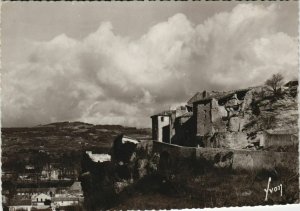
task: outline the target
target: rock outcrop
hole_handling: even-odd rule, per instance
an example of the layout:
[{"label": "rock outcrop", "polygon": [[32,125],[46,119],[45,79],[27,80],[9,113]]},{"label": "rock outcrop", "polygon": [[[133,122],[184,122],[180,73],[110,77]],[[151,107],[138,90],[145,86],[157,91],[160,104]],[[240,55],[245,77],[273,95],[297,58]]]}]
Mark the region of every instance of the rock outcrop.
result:
[{"label": "rock outcrop", "polygon": [[152,145],[147,142],[138,141],[122,135],[120,135],[115,140],[110,153],[111,155],[111,161],[95,162],[91,159],[89,155],[85,154],[82,161],[83,173],[81,179],[85,196],[85,201],[87,209],[90,210],[107,209],[109,208],[119,201],[126,192],[127,188],[134,185],[137,181],[149,174],[156,171],[158,167],[156,157],[151,155],[151,149]]},{"label": "rock outcrop", "polygon": [[[194,106],[197,106],[197,120],[198,136],[200,137],[205,147],[229,148],[240,149],[248,148],[257,149],[264,140],[264,131],[269,130],[277,131],[278,130],[283,130],[287,131],[294,128],[297,128],[298,114],[297,97],[297,92],[295,93],[295,87],[287,87],[278,94],[275,95],[267,86],[260,86],[242,90],[238,90],[234,93],[230,92],[226,95],[212,97],[211,103],[199,102],[199,104],[196,102]],[[297,135],[298,130],[293,134]]]}]

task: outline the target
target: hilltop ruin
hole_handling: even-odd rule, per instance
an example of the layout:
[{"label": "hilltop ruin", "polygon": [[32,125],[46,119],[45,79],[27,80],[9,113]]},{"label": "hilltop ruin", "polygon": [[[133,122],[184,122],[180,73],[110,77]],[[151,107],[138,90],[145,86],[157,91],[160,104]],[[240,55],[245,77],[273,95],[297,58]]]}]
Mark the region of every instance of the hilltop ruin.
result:
[{"label": "hilltop ruin", "polygon": [[[225,92],[209,92],[205,91],[197,93],[188,101],[186,105],[173,110],[164,111],[152,116],[152,140],[131,138],[122,134],[116,138],[110,151],[111,161],[95,162],[87,153],[83,157],[83,173],[81,179],[85,196],[86,205],[90,210],[115,208],[140,208],[141,203],[144,209],[222,206],[259,205],[277,203],[294,203],[299,197],[298,127],[297,84],[289,82],[281,88],[280,96],[274,96],[268,88],[263,86]],[[274,196],[268,202],[264,201],[264,194],[263,190],[269,177],[284,184],[286,197]],[[156,194],[167,201],[174,200],[171,207],[156,202],[150,203],[142,197],[147,197],[149,193],[151,197]],[[133,204],[126,204],[132,197],[136,197]],[[136,201],[142,200],[138,207]],[[224,193],[222,187],[229,191]],[[180,203],[187,200],[189,203]]]},{"label": "hilltop ruin", "polygon": [[[196,93],[192,98],[188,100],[186,105],[173,110],[164,111],[152,116],[152,136],[155,141],[185,146],[222,148],[243,149],[251,147],[263,147],[271,136],[276,136],[278,130],[285,130],[280,134],[284,133],[287,136],[298,136],[297,123],[298,116],[297,109],[297,100],[296,100],[298,81],[290,81],[281,88],[281,98],[276,100],[269,88],[265,86],[261,86],[224,92],[218,92],[214,91],[210,92],[206,91]],[[285,110],[291,114],[289,117],[282,117],[279,110]],[[296,144],[291,140],[290,143],[282,143],[285,145],[291,145]],[[283,142],[289,139],[287,137]]]}]

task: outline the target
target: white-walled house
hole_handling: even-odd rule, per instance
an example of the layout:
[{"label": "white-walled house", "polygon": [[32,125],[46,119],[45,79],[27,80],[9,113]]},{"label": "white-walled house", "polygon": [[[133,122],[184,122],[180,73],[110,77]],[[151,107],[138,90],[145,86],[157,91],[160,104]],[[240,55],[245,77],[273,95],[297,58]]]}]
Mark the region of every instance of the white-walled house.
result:
[{"label": "white-walled house", "polygon": [[37,206],[41,206],[45,205],[45,201],[47,200],[51,201],[51,199],[50,195],[49,195],[42,193],[41,194],[37,194],[32,196],[31,199],[32,205]]}]

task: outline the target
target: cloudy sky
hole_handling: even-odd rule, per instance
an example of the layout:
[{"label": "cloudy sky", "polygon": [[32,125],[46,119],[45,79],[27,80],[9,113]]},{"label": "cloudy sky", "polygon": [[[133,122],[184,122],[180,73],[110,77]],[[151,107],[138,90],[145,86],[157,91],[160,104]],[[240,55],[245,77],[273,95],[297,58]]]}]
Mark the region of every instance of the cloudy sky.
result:
[{"label": "cloudy sky", "polygon": [[197,91],[206,90],[228,90],[263,84],[265,80],[274,73],[282,72],[287,80],[296,78],[298,68],[297,17],[298,9],[297,2],[255,3],[240,4],[235,2],[153,2],[88,2],[84,3],[46,2],[11,2],[2,4],[2,88],[1,92],[2,108],[2,125],[6,127],[19,126],[31,126],[59,121],[81,121],[97,124],[118,124],[142,127],[151,127],[150,115],[184,103]]}]

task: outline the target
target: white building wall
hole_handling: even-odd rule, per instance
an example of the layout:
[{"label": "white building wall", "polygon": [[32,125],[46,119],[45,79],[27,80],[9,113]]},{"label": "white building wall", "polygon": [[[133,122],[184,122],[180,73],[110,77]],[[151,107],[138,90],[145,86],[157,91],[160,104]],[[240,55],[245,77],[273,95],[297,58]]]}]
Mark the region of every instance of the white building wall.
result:
[{"label": "white building wall", "polygon": [[166,125],[170,125],[170,117],[168,116],[158,116],[158,140],[156,141],[162,142],[163,140],[163,127],[168,126]]},{"label": "white building wall", "polygon": [[59,206],[68,206],[77,205],[78,203],[78,201],[56,201],[54,204],[54,205]]}]

